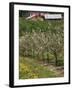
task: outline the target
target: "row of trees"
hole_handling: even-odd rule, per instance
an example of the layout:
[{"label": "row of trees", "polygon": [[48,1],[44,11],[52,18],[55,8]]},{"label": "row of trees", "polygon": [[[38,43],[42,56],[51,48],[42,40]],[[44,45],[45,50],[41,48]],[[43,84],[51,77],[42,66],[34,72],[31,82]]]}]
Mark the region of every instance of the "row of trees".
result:
[{"label": "row of trees", "polygon": [[25,32],[24,31],[23,36],[20,37],[20,45],[19,43],[20,49],[20,55],[25,56],[32,57],[33,58],[37,58],[39,60],[43,60],[41,61],[48,63],[46,62],[50,63],[50,59],[51,55],[54,56],[55,65],[57,66],[58,60],[60,55],[64,56],[63,55],[63,48],[64,40],[63,42],[64,36],[63,38],[64,34],[63,36],[63,30],[57,30],[54,32],[53,32],[50,30],[46,32],[42,32],[41,30],[36,32],[36,30],[32,30],[32,32]]}]

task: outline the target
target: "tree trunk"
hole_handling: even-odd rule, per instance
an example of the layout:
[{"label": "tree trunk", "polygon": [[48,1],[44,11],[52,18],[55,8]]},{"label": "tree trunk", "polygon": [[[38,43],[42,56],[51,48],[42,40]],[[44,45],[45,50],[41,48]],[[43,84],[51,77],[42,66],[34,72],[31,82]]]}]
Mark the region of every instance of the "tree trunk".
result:
[{"label": "tree trunk", "polygon": [[47,63],[50,63],[49,56],[49,51],[47,47]]},{"label": "tree trunk", "polygon": [[57,67],[57,60],[58,62],[57,54],[58,53],[54,52],[55,60],[55,64]]},{"label": "tree trunk", "polygon": [[32,48],[32,57],[34,57],[34,50]]},{"label": "tree trunk", "polygon": [[47,62],[50,63],[49,56],[49,54],[47,54]]}]

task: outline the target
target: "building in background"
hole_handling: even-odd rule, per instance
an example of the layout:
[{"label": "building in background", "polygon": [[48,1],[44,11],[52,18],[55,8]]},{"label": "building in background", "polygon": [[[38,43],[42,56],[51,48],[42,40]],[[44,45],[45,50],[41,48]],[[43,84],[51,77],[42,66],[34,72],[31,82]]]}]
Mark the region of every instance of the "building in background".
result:
[{"label": "building in background", "polygon": [[50,20],[57,19],[62,19],[63,18],[62,14],[58,13],[59,14],[55,13],[46,13],[34,12],[30,12],[30,14],[27,18],[26,16],[27,21],[28,19],[35,20],[41,20],[41,21],[45,20],[49,20],[50,18]]}]

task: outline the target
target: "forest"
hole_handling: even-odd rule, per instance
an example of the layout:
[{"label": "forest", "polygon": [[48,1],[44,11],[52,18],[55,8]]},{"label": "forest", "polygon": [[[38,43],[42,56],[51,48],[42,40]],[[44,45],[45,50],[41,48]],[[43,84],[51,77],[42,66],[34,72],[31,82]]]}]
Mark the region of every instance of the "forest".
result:
[{"label": "forest", "polygon": [[38,20],[34,21],[30,19],[31,20],[27,20],[22,16],[23,17],[19,17],[19,79],[25,79],[42,78],[63,77],[64,75],[64,21],[63,19],[59,20],[43,20],[45,21]]}]

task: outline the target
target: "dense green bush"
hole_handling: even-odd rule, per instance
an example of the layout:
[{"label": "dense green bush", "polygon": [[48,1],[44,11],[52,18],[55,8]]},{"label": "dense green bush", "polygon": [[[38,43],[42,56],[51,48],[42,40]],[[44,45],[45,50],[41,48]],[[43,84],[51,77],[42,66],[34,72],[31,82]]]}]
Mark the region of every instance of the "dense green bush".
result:
[{"label": "dense green bush", "polygon": [[63,30],[64,26],[63,28],[64,25],[63,22],[64,24],[63,20],[47,20],[43,21],[37,20],[38,21],[29,20],[25,20],[22,16],[19,20],[19,24],[20,36],[24,33],[22,32],[32,32],[32,30],[35,30],[37,32],[38,31],[45,32],[51,30],[49,31],[55,32],[57,30]]}]

